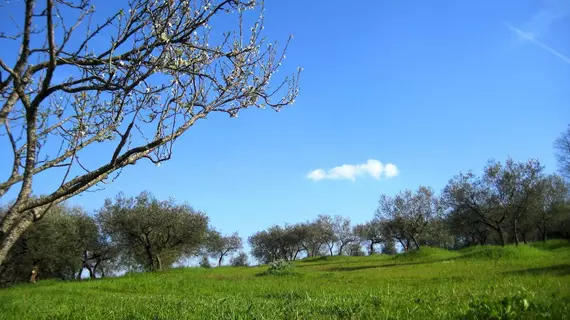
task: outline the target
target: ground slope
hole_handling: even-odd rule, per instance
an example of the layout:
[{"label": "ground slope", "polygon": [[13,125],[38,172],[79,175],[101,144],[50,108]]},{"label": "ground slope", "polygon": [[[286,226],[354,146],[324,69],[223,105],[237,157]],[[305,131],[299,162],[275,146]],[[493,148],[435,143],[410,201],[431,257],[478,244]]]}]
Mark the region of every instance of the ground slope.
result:
[{"label": "ground slope", "polygon": [[396,256],[346,257],[327,257],[307,259],[295,263],[295,274],[286,276],[259,276],[267,267],[243,268],[228,267],[209,269],[193,268],[177,269],[159,273],[131,275],[119,278],[68,283],[49,281],[0,290],[0,318],[7,319],[459,319],[487,319],[493,316],[505,319],[570,319],[570,248],[565,241],[551,241],[547,243],[504,248],[487,246],[454,251],[423,247],[421,251]]}]

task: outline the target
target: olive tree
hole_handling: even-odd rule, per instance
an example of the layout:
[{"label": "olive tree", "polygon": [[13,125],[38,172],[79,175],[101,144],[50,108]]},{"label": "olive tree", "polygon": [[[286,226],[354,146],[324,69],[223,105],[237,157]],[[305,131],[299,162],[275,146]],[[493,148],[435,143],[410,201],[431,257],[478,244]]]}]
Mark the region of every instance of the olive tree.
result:
[{"label": "olive tree", "polygon": [[120,194],[113,200],[107,199],[103,207],[97,214],[97,218],[105,234],[115,243],[119,246],[120,254],[133,261],[144,270],[156,271],[170,266],[181,258],[197,255],[205,244],[208,228],[208,218],[202,213],[194,210],[186,204],[177,204],[172,200],[160,201],[148,193],[144,192],[138,196],[128,198]]},{"label": "olive tree", "polygon": [[460,213],[472,219],[473,223],[480,223],[497,233],[501,246],[506,244],[505,234],[510,230],[516,244],[518,244],[518,222],[529,217],[535,197],[539,196],[541,184],[543,177],[542,172],[543,168],[537,160],[532,159],[525,162],[516,162],[508,158],[504,165],[496,161],[491,161],[486,165],[482,176],[477,176],[471,172],[465,174],[461,173],[450,180],[443,192],[442,198],[448,210]]},{"label": "olive tree", "polygon": [[[432,189],[421,185],[416,191],[406,190],[400,192],[394,197],[382,195],[379,201],[379,205],[376,213],[376,217],[379,221],[383,221],[391,231],[391,235],[402,243],[405,251],[409,249],[410,240],[418,250],[420,246],[419,238],[426,229],[426,227],[437,214],[439,209],[439,203]],[[406,245],[401,241],[406,238]]]},{"label": "olive tree", "polygon": [[[278,110],[293,102],[298,93],[298,72],[276,83],[270,81],[283,61],[288,40],[283,47],[267,40],[261,33],[264,27],[263,4],[252,0],[206,0],[188,1],[130,0],[106,17],[96,12],[96,5],[89,0],[47,0],[40,4],[33,0],[12,2],[6,10],[14,10],[14,33],[0,31],[0,45],[18,45],[20,50],[2,50],[0,54],[0,126],[5,142],[1,145],[3,157],[12,157],[4,169],[7,178],[0,182],[0,196],[13,195],[15,199],[0,222],[0,265],[19,236],[33,223],[39,220],[52,205],[115,179],[124,167],[146,160],[157,165],[171,158],[174,142],[198,121],[216,113],[236,118],[241,111],[250,107]],[[32,191],[40,180],[47,192],[40,197]],[[244,24],[254,13],[261,12],[250,26]],[[46,171],[51,173],[49,181],[41,179]],[[108,6],[108,2],[100,2],[99,6]]]},{"label": "olive tree", "polygon": [[[385,230],[383,225],[377,220],[372,220],[361,224],[357,224],[353,229],[353,234],[360,239],[360,242],[364,244],[368,249],[370,255],[375,253],[375,244],[381,244],[385,239]],[[351,250],[357,248],[356,244]],[[357,245],[360,247],[360,244]]]},{"label": "olive tree", "polygon": [[212,231],[208,237],[208,250],[212,258],[216,258],[218,262],[218,266],[221,266],[224,258],[228,255],[238,251],[242,249],[243,245],[240,237],[237,232],[232,234],[233,235],[225,236],[221,235],[218,231]]}]

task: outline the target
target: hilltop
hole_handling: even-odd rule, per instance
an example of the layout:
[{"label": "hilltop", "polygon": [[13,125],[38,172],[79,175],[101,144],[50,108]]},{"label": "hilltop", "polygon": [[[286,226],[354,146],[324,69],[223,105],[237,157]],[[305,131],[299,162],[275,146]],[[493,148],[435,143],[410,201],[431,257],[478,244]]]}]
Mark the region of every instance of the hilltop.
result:
[{"label": "hilltop", "polygon": [[294,262],[292,273],[283,276],[261,275],[268,266],[204,268],[179,268],[162,272],[134,274],[116,278],[79,282],[42,281],[35,285],[22,285],[0,291],[0,316],[5,319],[427,319],[488,318],[493,315],[504,319],[568,318],[570,314],[570,247],[567,241],[554,240],[546,243],[537,243],[515,247],[481,246],[452,251],[436,248],[423,248],[419,251],[393,255],[377,255],[361,257],[331,256],[304,259]]}]

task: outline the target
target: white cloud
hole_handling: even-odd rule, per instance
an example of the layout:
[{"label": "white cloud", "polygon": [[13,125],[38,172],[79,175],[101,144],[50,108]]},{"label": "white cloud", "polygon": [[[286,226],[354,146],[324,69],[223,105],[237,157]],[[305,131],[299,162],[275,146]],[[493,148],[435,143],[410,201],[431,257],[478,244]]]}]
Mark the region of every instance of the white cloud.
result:
[{"label": "white cloud", "polygon": [[326,179],[335,180],[343,179],[348,180],[355,181],[357,177],[370,176],[378,180],[383,176],[387,178],[391,178],[397,176],[399,172],[395,164],[389,163],[384,165],[378,160],[371,159],[366,162],[367,163],[351,165],[346,164],[329,169],[317,169],[308,173],[307,178],[311,180],[318,181]]}]

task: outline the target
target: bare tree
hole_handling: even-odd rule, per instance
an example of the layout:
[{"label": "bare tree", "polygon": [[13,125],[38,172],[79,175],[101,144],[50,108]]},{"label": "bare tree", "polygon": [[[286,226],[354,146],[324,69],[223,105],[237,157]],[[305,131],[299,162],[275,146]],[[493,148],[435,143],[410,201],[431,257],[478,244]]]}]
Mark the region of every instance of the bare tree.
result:
[{"label": "bare tree", "polygon": [[[7,171],[8,178],[0,184],[0,198],[10,191],[17,197],[0,222],[0,265],[19,236],[35,221],[39,220],[50,206],[101,184],[114,180],[124,167],[144,158],[157,165],[171,157],[174,142],[199,120],[213,113],[224,113],[235,119],[241,110],[250,107],[279,109],[294,102],[298,92],[298,72],[273,86],[269,82],[285,57],[286,44],[279,50],[276,42],[268,43],[261,33],[264,24],[263,5],[251,0],[205,0],[187,1],[130,0],[127,6],[103,20],[96,19],[95,6],[88,0],[46,0],[41,6],[33,0],[21,1],[23,17],[16,34],[0,33],[0,42],[16,41],[21,49],[13,56],[10,50],[3,50],[0,57],[0,129],[7,140],[4,156],[12,155],[13,159]],[[47,171],[61,174],[59,181],[50,180],[52,191],[40,197],[33,197],[33,188],[39,174]],[[235,16],[236,26],[233,30],[212,34],[212,27],[221,18],[226,20]],[[249,28],[243,25],[245,11],[261,7],[259,18]],[[96,148],[108,152],[94,159],[86,156],[86,151]]]},{"label": "bare tree", "polygon": [[560,137],[556,140],[554,145],[556,150],[556,156],[558,161],[560,173],[565,177],[570,179],[570,124],[566,131],[562,133]]}]

